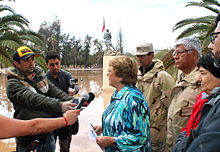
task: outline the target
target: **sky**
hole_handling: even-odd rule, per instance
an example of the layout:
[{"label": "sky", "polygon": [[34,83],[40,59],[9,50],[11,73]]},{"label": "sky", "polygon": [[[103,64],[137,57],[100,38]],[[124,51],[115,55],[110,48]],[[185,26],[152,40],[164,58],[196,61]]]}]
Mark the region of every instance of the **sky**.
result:
[{"label": "sky", "polygon": [[52,23],[57,16],[61,23],[61,32],[73,35],[78,39],[84,39],[87,34],[96,39],[103,40],[102,25],[103,27],[103,16],[105,19],[105,25],[112,35],[112,44],[115,46],[119,29],[122,30],[124,45],[124,52],[134,53],[137,45],[144,43],[153,43],[154,49],[163,49],[172,48],[175,42],[176,37],[181,31],[172,32],[173,25],[179,21],[187,18],[204,16],[209,15],[216,15],[211,12],[203,8],[195,7],[185,7],[188,1],[201,2],[201,0],[60,0],[17,0],[14,2],[2,2],[13,8],[17,13],[22,15],[30,21],[30,26],[33,31],[38,31],[41,24],[45,21]]}]

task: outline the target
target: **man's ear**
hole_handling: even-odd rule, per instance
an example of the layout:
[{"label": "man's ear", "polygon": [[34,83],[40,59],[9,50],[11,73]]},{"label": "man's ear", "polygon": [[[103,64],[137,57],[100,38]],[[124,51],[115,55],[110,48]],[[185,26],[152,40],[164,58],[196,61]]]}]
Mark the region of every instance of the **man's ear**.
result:
[{"label": "man's ear", "polygon": [[48,63],[45,63],[45,64],[48,69]]},{"label": "man's ear", "polygon": [[193,50],[195,51],[192,53],[196,54],[194,56],[195,60],[198,60],[199,58],[199,54],[197,50]]},{"label": "man's ear", "polygon": [[16,61],[13,62],[13,63],[15,67],[19,67],[19,63]]},{"label": "man's ear", "polygon": [[152,55],[152,58],[154,58],[154,52],[150,55]]}]

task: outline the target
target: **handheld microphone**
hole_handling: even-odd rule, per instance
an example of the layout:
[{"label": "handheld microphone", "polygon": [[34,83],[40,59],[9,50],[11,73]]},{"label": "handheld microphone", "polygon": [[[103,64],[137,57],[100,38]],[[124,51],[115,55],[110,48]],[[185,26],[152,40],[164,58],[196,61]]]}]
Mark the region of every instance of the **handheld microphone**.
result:
[{"label": "handheld microphone", "polygon": [[82,98],[80,100],[77,106],[76,105],[76,109],[79,109],[83,106],[87,106],[91,103],[92,99],[93,101],[95,97],[94,93],[90,92],[85,94],[84,94]]}]

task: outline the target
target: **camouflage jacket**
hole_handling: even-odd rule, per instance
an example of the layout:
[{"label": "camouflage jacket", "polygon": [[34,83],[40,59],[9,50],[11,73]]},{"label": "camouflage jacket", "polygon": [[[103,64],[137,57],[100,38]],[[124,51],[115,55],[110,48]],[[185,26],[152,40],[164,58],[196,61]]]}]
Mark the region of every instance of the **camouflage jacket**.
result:
[{"label": "camouflage jacket", "polygon": [[198,79],[199,73],[197,66],[192,72],[184,77],[182,71],[178,71],[178,74],[176,84],[172,91],[171,98],[171,104],[168,110],[167,131],[166,147],[167,151],[170,151],[177,137],[181,130],[181,128],[186,126],[192,111],[194,103],[196,102],[196,97],[201,91],[201,86],[197,79]]},{"label": "camouflage jacket", "polygon": [[138,76],[137,87],[142,91],[146,98],[147,99],[150,110],[151,121],[150,126],[150,135],[153,143],[161,142],[165,142],[166,136],[166,131],[167,111],[170,104],[170,95],[171,91],[175,84],[174,80],[173,79],[165,70],[163,64],[160,60],[153,60],[155,63],[154,67],[143,76],[141,76],[140,70]]}]

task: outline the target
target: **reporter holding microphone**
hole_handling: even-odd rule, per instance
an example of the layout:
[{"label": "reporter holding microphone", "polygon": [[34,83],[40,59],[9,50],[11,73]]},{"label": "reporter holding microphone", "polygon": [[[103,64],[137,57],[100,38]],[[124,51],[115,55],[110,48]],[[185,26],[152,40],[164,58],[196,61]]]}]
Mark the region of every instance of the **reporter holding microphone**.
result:
[{"label": "reporter holding microphone", "polygon": [[58,128],[65,127],[74,124],[77,120],[78,115],[80,114],[80,110],[68,110],[63,117],[55,118],[39,118],[28,120],[24,120],[14,119],[0,115],[0,123],[1,121],[0,130],[0,139],[4,139],[14,137],[30,135],[35,135],[37,134],[49,132],[54,130]]},{"label": "reporter holding microphone", "polygon": [[[12,103],[15,110],[13,117],[17,119],[24,120],[30,120],[38,118],[52,118],[54,114],[59,113],[64,113],[68,110],[73,110],[76,104],[70,102],[75,98],[62,91],[55,86],[46,78],[42,69],[35,65],[34,59],[40,55],[35,54],[31,49],[26,46],[21,46],[14,52],[13,59],[13,63],[14,67],[11,67],[4,69],[4,73],[7,77],[6,91],[8,99]],[[34,135],[22,136],[16,137],[16,150],[21,151],[29,146],[33,141],[38,140],[39,142],[36,148],[37,151],[48,152],[55,152],[55,141],[54,136],[52,132],[47,132],[42,134]],[[60,118],[63,114],[59,116]],[[64,121],[64,118],[61,119]]]},{"label": "reporter holding microphone", "polygon": [[[51,50],[47,52],[45,59],[48,70],[45,75],[51,83],[52,83],[58,88],[71,96],[73,96],[77,94],[79,90],[79,88],[76,79],[68,72],[61,69],[61,58],[58,52],[54,50]],[[72,138],[72,135],[74,135],[78,133],[79,127],[79,123],[77,120],[74,124],[69,126],[60,128],[53,131],[55,142],[59,139],[60,152],[69,152]],[[53,115],[53,117],[59,117],[63,115],[63,113],[61,112]],[[71,103],[70,101],[69,105]]]}]

